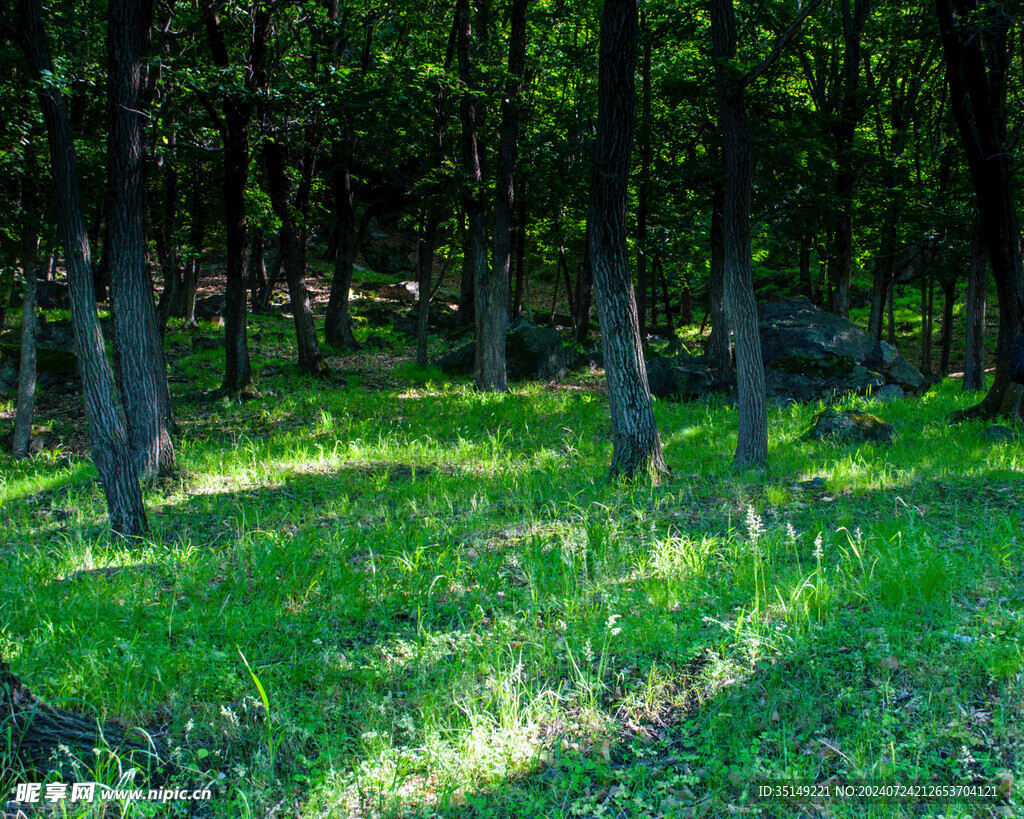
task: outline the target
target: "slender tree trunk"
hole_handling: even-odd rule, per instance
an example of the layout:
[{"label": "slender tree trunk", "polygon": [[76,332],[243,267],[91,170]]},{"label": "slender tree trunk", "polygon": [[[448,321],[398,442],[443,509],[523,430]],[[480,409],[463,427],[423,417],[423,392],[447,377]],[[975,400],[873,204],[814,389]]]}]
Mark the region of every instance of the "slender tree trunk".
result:
[{"label": "slender tree trunk", "polygon": [[355,259],[359,249],[349,163],[340,144],[336,144],[332,152],[333,169],[332,173],[335,207],[335,232],[337,236],[337,251],[334,257],[334,273],[325,318],[325,337],[327,344],[336,350],[344,352],[359,349],[352,331],[349,302]]},{"label": "slender tree trunk", "polygon": [[[253,390],[251,365],[247,339],[247,293],[245,282],[249,244],[249,233],[245,195],[249,173],[249,128],[253,110],[252,93],[235,93],[227,89],[223,95],[224,183],[223,188],[227,253],[225,301],[225,375],[222,388],[227,393],[243,394]],[[266,48],[271,12],[269,7],[259,6],[255,9],[245,72],[248,92],[255,92]],[[204,5],[207,32],[215,64],[222,69],[231,68],[224,32],[214,4],[208,1]]]},{"label": "slender tree trunk", "polygon": [[518,213],[516,231],[515,285],[511,309],[511,316],[514,320],[521,315],[525,280],[525,259],[527,216],[527,212],[522,183],[518,200]]},{"label": "slender tree trunk", "polygon": [[190,326],[196,326],[195,307],[198,283],[201,276],[201,257],[205,235],[205,217],[201,192],[201,164],[197,161],[192,164],[193,181],[190,191],[190,224],[188,241],[191,249],[189,259],[185,265],[181,316],[185,318]]},{"label": "slender tree trunk", "polygon": [[437,242],[437,232],[440,220],[432,213],[423,219],[421,234],[417,244],[417,279],[419,287],[418,298],[417,351],[416,363],[424,367],[428,362],[429,311],[431,292],[433,266]]},{"label": "slender tree trunk", "polygon": [[569,297],[570,304],[574,304],[574,339],[579,344],[584,345],[588,342],[591,328],[593,300],[594,296],[594,275],[593,244],[590,236],[592,229],[589,219],[585,231],[587,238],[586,248],[582,260],[579,275],[576,282],[575,297]]},{"label": "slender tree trunk", "polygon": [[643,118],[640,136],[641,170],[640,183],[637,196],[637,284],[639,293],[638,312],[641,339],[645,342],[647,333],[647,279],[648,257],[648,219],[651,155],[652,111],[651,96],[651,64],[652,56],[651,37],[648,28],[646,10],[641,10],[641,37],[643,45],[642,84],[642,102]]},{"label": "slender tree trunk", "polygon": [[968,162],[975,191],[980,220],[998,297],[999,315],[995,379],[981,403],[962,414],[969,417],[991,417],[999,413],[1010,382],[1011,342],[1021,330],[1024,313],[1024,285],[1022,279],[1021,236],[1012,184],[1012,172],[1006,147],[1006,73],[1009,63],[1008,35],[1011,23],[1009,15],[996,11],[981,18],[983,27],[977,30],[973,22],[978,0],[935,0],[950,91],[951,106]]},{"label": "slender tree trunk", "polygon": [[986,277],[987,269],[984,238],[976,221],[972,242],[972,249],[968,277],[968,289],[966,298],[965,323],[966,342],[963,387],[965,391],[983,390],[985,386],[985,351],[984,347],[986,300]]},{"label": "slender tree trunk", "polygon": [[809,232],[803,231],[800,236],[799,257],[799,291],[808,298],[812,298],[813,287],[811,277],[810,263],[813,238]]},{"label": "slender tree trunk", "polygon": [[110,0],[108,23],[108,103],[110,130],[108,137],[108,255],[110,272],[115,360],[119,362],[120,392],[138,475],[148,477],[171,474],[176,466],[169,430],[172,423],[162,340],[153,300],[153,289],[147,262],[144,187],[144,157],[142,133],[142,59],[148,47],[152,0]]},{"label": "slender tree trunk", "polygon": [[[27,213],[22,226],[23,236],[22,268],[25,291],[22,313],[19,379],[12,449],[14,458],[19,460],[29,457],[31,444],[31,433],[36,387],[37,365],[37,299],[38,281],[37,270],[39,239],[37,230],[28,225],[33,215],[26,206],[30,206],[35,197],[31,195],[23,195],[22,204]],[[25,186],[31,186],[34,182],[26,181]]]},{"label": "slender tree trunk", "polygon": [[707,343],[707,352],[712,359],[718,385],[727,385],[733,382],[733,348],[732,333],[725,301],[725,239],[724,216],[725,192],[724,183],[717,183],[713,195],[710,234],[710,253],[709,304],[711,331]]},{"label": "slender tree trunk", "polygon": [[181,316],[184,284],[176,238],[177,225],[178,175],[176,162],[177,158],[172,153],[164,160],[165,176],[165,184],[162,216],[154,232],[158,257],[163,275],[163,287],[157,306],[157,316],[159,331],[162,338],[165,334],[169,319],[173,315]]},{"label": "slender tree trunk", "polygon": [[956,296],[956,282],[953,277],[942,278],[940,283],[943,295],[943,304],[940,361],[939,374],[944,377],[948,375],[950,370],[950,364],[952,337],[953,314]]},{"label": "slender tree trunk", "polygon": [[36,87],[48,133],[51,158],[51,170],[58,216],[58,232],[62,241],[69,284],[75,348],[81,374],[93,457],[107,501],[113,533],[128,538],[142,537],[147,528],[147,520],[135,464],[118,404],[97,313],[89,243],[83,213],[72,133],[63,98],[55,84],[43,82],[43,77],[52,75],[54,68],[47,48],[40,0],[17,0],[18,36]]},{"label": "slender tree trunk", "polygon": [[737,448],[734,461],[737,466],[764,468],[767,464],[767,398],[753,283],[750,235],[750,204],[753,175],[753,142],[745,108],[743,87],[731,79],[727,62],[735,59],[737,51],[737,32],[732,0],[711,0],[711,15],[713,54],[716,60],[716,86],[723,145],[723,161],[725,176],[723,216],[724,240],[724,283],[726,308],[736,345],[737,396],[739,423]]},{"label": "slender tree trunk", "polygon": [[272,207],[280,223],[279,235],[283,265],[289,292],[290,302],[297,339],[298,366],[301,372],[312,375],[320,374],[322,367],[322,359],[313,318],[308,290],[305,284],[305,255],[291,202],[290,185],[285,171],[283,147],[276,139],[268,139],[264,144],[264,157],[268,190]]},{"label": "slender tree trunk", "polygon": [[266,244],[263,229],[257,229],[253,233],[250,245],[250,251],[248,260],[246,277],[253,312],[259,308],[259,295],[267,289],[267,275],[265,259],[265,252]]},{"label": "slender tree trunk", "polygon": [[647,379],[626,241],[627,182],[634,123],[634,70],[638,25],[638,0],[605,0],[601,23],[599,69],[597,136],[588,215],[588,239],[608,387],[612,426],[613,450],[610,474],[657,479],[667,474]]},{"label": "slender tree trunk", "polygon": [[922,373],[929,375],[933,374],[931,365],[932,355],[933,325],[933,277],[930,273],[921,278],[921,318],[922,340],[920,368]]},{"label": "slender tree trunk", "polygon": [[836,146],[837,167],[836,178],[835,247],[832,271],[832,312],[845,318],[849,314],[853,251],[853,214],[856,185],[856,158],[853,149],[857,126],[863,116],[864,111],[858,90],[861,64],[860,52],[862,34],[869,15],[870,0],[855,0],[851,11],[850,0],[841,0],[844,40],[843,63],[843,91],[838,121],[832,128]]}]

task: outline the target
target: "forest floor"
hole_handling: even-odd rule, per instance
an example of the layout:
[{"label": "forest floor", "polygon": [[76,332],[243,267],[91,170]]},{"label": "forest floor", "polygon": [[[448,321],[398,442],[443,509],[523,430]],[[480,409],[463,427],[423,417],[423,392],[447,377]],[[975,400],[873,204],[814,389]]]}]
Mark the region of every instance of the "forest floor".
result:
[{"label": "forest floor", "polygon": [[[477,395],[467,383],[412,364],[408,342],[384,329],[385,349],[328,359],[334,374],[319,380],[295,374],[292,320],[278,312],[252,318],[251,341],[259,398],[244,402],[216,396],[224,352],[196,342],[224,332],[204,321],[198,329],[175,325],[167,336],[179,474],[146,488],[151,534],[143,545],[129,549],[111,540],[93,467],[84,455],[80,410],[38,420],[55,443],[26,463],[0,453],[0,626],[0,653],[41,700],[163,736],[174,748],[173,785],[212,788],[212,800],[193,803],[54,804],[37,812],[62,816],[417,817],[1021,816],[1024,773],[1024,441],[987,441],[981,422],[949,426],[949,414],[977,399],[949,380],[919,397],[870,409],[898,432],[891,446],[842,446],[803,438],[820,406],[775,407],[769,417],[771,467],[765,472],[735,471],[736,413],[721,397],[655,407],[673,479],[656,488],[608,483],[611,450],[607,403],[600,374],[583,373],[556,384],[517,384],[505,395]],[[123,786],[134,776],[113,747],[63,760],[75,779]],[[863,781],[924,790],[916,795],[824,798],[800,788]],[[973,801],[941,789],[973,784],[1000,791]],[[34,775],[11,765],[7,754],[0,791]],[[788,799],[762,794],[768,783],[793,786]]]}]

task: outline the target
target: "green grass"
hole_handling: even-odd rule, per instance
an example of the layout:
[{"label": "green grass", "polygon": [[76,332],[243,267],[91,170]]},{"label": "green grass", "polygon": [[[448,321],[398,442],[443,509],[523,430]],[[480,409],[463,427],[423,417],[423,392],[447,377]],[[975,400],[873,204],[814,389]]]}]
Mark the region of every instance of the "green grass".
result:
[{"label": "green grass", "polygon": [[[756,778],[819,782],[831,777],[946,783],[1024,773],[1022,522],[1024,451],[1019,443],[983,444],[978,423],[949,427],[947,417],[970,400],[948,383],[922,397],[873,409],[898,431],[891,447],[845,447],[802,440],[818,406],[778,408],[770,416],[771,467],[766,473],[734,472],[735,412],[719,400],[655,406],[673,480],[657,488],[609,484],[604,477],[611,453],[606,399],[586,377],[569,390],[527,385],[494,397],[405,363],[382,390],[303,379],[292,373],[285,320],[260,318],[259,400],[214,402],[199,393],[217,387],[223,352],[191,353],[185,330],[174,367],[181,475],[147,491],[152,533],[141,549],[125,550],[107,537],[102,499],[89,462],[51,452],[25,464],[0,455],[0,522],[5,533],[0,582],[0,648],[15,672],[46,702],[169,735],[177,750],[177,782],[214,788],[202,815],[366,816],[727,816],[733,809],[762,807],[766,816],[818,815],[809,807],[759,801],[751,789]],[[986,806],[852,802],[834,805],[833,816],[996,815]],[[100,748],[81,771],[111,786],[124,776],[115,752]],[[129,816],[187,815],[184,807],[125,804]],[[64,802],[69,817],[93,814]]]}]

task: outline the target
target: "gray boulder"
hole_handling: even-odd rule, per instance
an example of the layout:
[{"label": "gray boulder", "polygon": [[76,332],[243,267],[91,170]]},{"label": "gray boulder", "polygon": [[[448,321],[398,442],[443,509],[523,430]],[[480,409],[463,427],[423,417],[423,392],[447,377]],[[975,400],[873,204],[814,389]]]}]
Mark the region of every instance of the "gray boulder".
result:
[{"label": "gray boulder", "polygon": [[[569,369],[574,366],[578,358],[576,350],[563,344],[558,331],[551,328],[543,328],[524,321],[508,333],[506,340],[506,369],[509,380],[524,380],[537,379],[545,381],[564,376]],[[475,342],[471,342],[443,357],[436,363],[442,371],[454,375],[464,375],[473,373],[475,362]]]},{"label": "gray boulder", "polygon": [[829,440],[842,444],[868,442],[891,444],[894,437],[894,428],[874,415],[850,410],[842,411],[827,409],[815,417],[813,424],[806,437],[812,440]]},{"label": "gray boulder", "polygon": [[706,359],[682,354],[673,357],[655,356],[647,360],[646,365],[648,381],[651,393],[656,398],[674,401],[683,401],[696,399],[710,392],[714,386],[709,363]]},{"label": "gray boulder", "polygon": [[[849,320],[822,311],[805,298],[758,304],[762,355],[766,367],[793,375],[839,383],[812,384],[813,389],[836,390],[843,384],[849,384],[842,392],[859,392],[885,384],[896,384],[908,392],[920,392],[928,386],[925,378],[893,346],[875,340],[864,330]],[[858,367],[877,374],[880,379],[865,375]],[[815,398],[826,395],[811,395]]]}]

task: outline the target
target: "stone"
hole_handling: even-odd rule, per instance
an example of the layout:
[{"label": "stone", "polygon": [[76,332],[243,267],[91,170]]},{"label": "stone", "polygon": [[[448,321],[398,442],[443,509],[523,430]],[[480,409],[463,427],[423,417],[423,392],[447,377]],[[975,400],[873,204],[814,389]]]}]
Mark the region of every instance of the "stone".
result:
[{"label": "stone", "polygon": [[986,428],[982,431],[981,436],[984,441],[990,443],[999,443],[1018,440],[1022,437],[1019,433],[1007,426],[1003,425],[994,425]]},{"label": "stone", "polygon": [[419,296],[419,284],[415,281],[403,281],[398,283],[382,286],[377,293],[383,298],[412,303],[417,301]]},{"label": "stone", "polygon": [[884,375],[888,384],[896,384],[911,392],[919,392],[928,386],[926,379],[919,371],[902,356],[896,348],[884,341],[879,341],[872,348],[862,363],[867,367]]},{"label": "stone", "polygon": [[706,359],[680,354],[674,357],[654,356],[646,361],[648,382],[652,395],[657,398],[675,401],[684,401],[693,400],[709,393],[714,386],[709,365]]},{"label": "stone", "polygon": [[891,444],[894,438],[894,428],[875,416],[867,413],[850,410],[840,411],[827,409],[816,416],[806,437],[812,440],[829,440],[843,444],[867,442]]},{"label": "stone", "polygon": [[[762,356],[765,366],[780,373],[773,381],[777,388],[799,400],[826,398],[845,392],[861,392],[886,384],[896,384],[908,392],[921,392],[929,386],[924,377],[893,346],[875,340],[864,330],[849,320],[821,311],[805,297],[758,304]],[[809,381],[793,380],[785,376],[799,376]]]},{"label": "stone", "polygon": [[906,398],[906,394],[902,387],[896,384],[886,384],[872,391],[868,395],[868,400],[874,403],[880,403],[885,404]]},{"label": "stone", "polygon": [[[523,321],[506,336],[506,369],[509,380],[522,380],[537,379],[547,381],[564,376],[575,363],[579,357],[575,349],[563,344],[559,332],[551,328],[543,328]],[[475,342],[471,342],[446,355],[437,362],[437,366],[447,374],[456,375],[472,374],[475,367]]]}]

